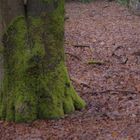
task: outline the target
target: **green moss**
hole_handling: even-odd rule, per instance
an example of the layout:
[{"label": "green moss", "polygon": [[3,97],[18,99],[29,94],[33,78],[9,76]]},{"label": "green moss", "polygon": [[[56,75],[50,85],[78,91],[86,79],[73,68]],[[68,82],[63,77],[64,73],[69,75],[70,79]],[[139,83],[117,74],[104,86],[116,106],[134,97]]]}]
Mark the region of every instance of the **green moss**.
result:
[{"label": "green moss", "polygon": [[[7,37],[5,41],[6,47],[5,45],[4,56],[5,73],[4,86],[5,97],[6,102],[6,106],[5,110],[6,114],[6,120],[24,121],[28,121],[33,120],[37,118],[37,112],[36,108],[37,104],[37,100],[35,90],[35,85],[32,83],[36,84],[35,79],[36,78],[29,78],[28,72],[27,72],[30,68],[31,66],[29,62],[34,55],[36,55],[36,51],[32,51],[29,44],[27,27],[26,24],[24,17],[18,17],[13,24],[9,27],[5,36]],[[36,46],[34,50],[38,50],[36,48]]]},{"label": "green moss", "polygon": [[92,65],[92,64],[95,65],[103,65],[105,63],[101,61],[99,61],[91,60],[87,62],[87,64]]},{"label": "green moss", "polygon": [[[76,109],[82,109],[85,105],[85,103],[80,98],[80,96],[78,99],[78,96],[70,83],[65,66],[63,61],[61,62],[60,62],[54,71],[49,72],[48,74],[42,75],[42,77],[40,77],[40,88],[42,92],[42,96],[40,93],[39,107],[40,113],[39,118],[58,118],[65,115],[63,114],[66,113],[70,113],[74,111]],[[78,105],[76,104],[79,103]]]}]

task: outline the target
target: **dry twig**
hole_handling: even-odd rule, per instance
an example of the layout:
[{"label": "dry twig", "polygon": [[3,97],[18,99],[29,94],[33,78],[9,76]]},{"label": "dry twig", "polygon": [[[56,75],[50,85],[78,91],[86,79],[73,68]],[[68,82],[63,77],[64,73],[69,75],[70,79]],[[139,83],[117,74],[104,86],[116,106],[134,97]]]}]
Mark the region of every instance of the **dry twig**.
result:
[{"label": "dry twig", "polygon": [[65,54],[67,54],[75,58],[80,61],[81,61],[81,58],[76,55],[73,54],[68,52],[65,52]]},{"label": "dry twig", "polygon": [[69,78],[74,82],[75,82],[80,85],[82,85],[86,87],[91,88],[91,86],[88,86],[90,85],[80,80],[73,77]]}]

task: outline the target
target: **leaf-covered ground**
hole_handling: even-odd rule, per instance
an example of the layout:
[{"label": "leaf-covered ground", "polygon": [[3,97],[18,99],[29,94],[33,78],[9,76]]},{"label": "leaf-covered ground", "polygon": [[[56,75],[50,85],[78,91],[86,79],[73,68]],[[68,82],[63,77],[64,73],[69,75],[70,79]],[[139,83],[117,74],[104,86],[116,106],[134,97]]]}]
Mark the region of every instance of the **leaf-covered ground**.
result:
[{"label": "leaf-covered ground", "polygon": [[87,102],[87,106],[85,110],[78,112],[78,111],[71,115],[67,116],[63,119],[50,121],[37,121],[31,124],[19,124],[9,123],[1,121],[0,124],[0,140],[140,140],[140,17],[131,14],[127,8],[116,3],[98,0],[99,1],[87,4],[83,4],[76,2],[70,2],[66,4],[66,13],[65,36],[65,50],[67,58],[67,64],[71,79],[77,91],[80,95]]}]

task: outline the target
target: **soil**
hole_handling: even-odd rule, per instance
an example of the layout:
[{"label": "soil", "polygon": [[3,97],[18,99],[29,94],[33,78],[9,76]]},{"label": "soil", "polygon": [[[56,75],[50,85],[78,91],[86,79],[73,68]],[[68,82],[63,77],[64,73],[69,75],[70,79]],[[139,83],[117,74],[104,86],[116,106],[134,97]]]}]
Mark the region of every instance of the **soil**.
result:
[{"label": "soil", "polygon": [[74,86],[78,93],[87,103],[87,107],[83,111],[78,111],[59,120],[53,120],[47,121],[48,120],[36,121],[30,124],[24,124],[26,123],[18,124],[0,121],[0,139],[3,140],[140,140],[140,17],[134,15],[129,11],[127,7],[122,6],[115,2],[108,2],[99,0],[91,3],[84,4],[77,2],[69,2],[66,4],[65,39],[65,50],[67,58],[66,64],[67,64],[70,76]]}]

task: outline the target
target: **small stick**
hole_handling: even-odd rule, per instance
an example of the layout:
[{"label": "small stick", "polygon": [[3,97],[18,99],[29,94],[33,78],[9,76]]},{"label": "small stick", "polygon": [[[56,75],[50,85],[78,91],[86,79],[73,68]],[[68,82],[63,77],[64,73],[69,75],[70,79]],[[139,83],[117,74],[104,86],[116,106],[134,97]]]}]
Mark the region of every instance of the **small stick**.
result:
[{"label": "small stick", "polygon": [[89,48],[91,46],[87,45],[75,45],[73,46],[77,48],[80,47],[84,47],[82,48],[87,47]]},{"label": "small stick", "polygon": [[92,88],[89,86],[90,85],[82,81],[72,77],[70,79],[74,82],[79,83],[77,84],[82,85],[89,88]]},{"label": "small stick", "polygon": [[67,52],[64,53],[67,54],[77,59],[77,60],[81,61],[80,57],[77,56],[71,53]]}]

